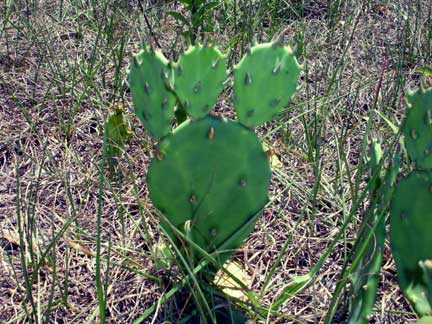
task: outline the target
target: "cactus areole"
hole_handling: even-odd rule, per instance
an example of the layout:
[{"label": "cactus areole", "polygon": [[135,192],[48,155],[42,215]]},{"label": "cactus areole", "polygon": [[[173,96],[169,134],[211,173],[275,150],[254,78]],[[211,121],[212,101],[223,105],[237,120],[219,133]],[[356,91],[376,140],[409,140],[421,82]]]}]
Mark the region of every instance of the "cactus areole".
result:
[{"label": "cactus areole", "polygon": [[[182,54],[176,63],[168,64],[162,53],[146,49],[135,55],[129,71],[129,82],[136,114],[150,133],[157,138],[162,138],[156,150],[148,171],[147,180],[150,197],[154,204],[164,215],[161,225],[175,243],[181,240],[172,228],[176,228],[203,250],[215,253],[222,265],[234,249],[238,248],[252,230],[257,219],[267,202],[271,173],[268,159],[258,138],[251,127],[270,120],[286,106],[294,93],[300,69],[291,49],[279,43],[256,44],[235,68],[234,77],[235,99],[239,121],[208,115],[224,86],[228,74],[225,56],[215,47],[209,44],[192,46]],[[176,106],[187,112],[191,118],[171,131]],[[201,257],[199,251],[188,246],[189,255]],[[181,244],[182,249],[189,244]]]}]

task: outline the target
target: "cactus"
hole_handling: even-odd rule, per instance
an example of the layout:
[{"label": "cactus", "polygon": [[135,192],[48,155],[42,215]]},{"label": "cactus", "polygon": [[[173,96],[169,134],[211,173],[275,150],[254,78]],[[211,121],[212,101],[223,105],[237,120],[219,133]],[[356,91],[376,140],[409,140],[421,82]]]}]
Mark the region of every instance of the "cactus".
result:
[{"label": "cactus", "polygon": [[402,180],[398,184],[393,195],[391,210],[391,246],[397,269],[399,285],[407,298],[413,305],[417,313],[422,316],[432,314],[432,302],[430,275],[430,269],[427,271],[432,259],[432,237],[431,233],[432,225],[432,210],[430,207],[430,201],[432,201],[432,171],[427,171],[415,170]]},{"label": "cactus", "polygon": [[415,163],[417,168],[432,168],[432,88],[425,90],[423,87],[414,92],[410,92],[407,97],[407,111],[405,123],[403,130],[404,132],[406,149],[411,160]]},{"label": "cactus", "polygon": [[[240,109],[239,116],[241,123],[230,119],[208,115],[222,89],[227,75],[225,58],[217,48],[208,43],[204,45],[195,45],[188,49],[173,66],[174,79],[164,83],[158,78],[160,94],[154,94],[153,106],[146,107],[140,102],[146,95],[143,85],[151,74],[160,70],[169,71],[168,64],[157,55],[144,51],[138,55],[139,69],[132,63],[130,75],[133,99],[139,118],[144,108],[150,111],[160,111],[160,100],[166,96],[167,88],[162,89],[162,84],[169,88],[192,119],[185,121],[160,141],[148,171],[147,180],[150,197],[154,204],[164,215],[161,225],[174,242],[180,243],[172,227],[174,226],[206,252],[214,252],[221,266],[229,256],[231,251],[237,248],[252,230],[257,218],[268,201],[268,191],[271,173],[268,159],[256,134],[248,127],[266,121],[283,107],[293,94],[299,73],[298,66],[290,48],[277,44],[263,44],[253,47],[249,56],[238,65],[235,74],[242,74],[246,68],[255,80],[251,88],[236,94]],[[166,121],[150,124],[149,120],[140,118],[145,127],[153,127],[152,134],[166,134]],[[258,99],[270,96],[274,98],[281,97],[270,114],[264,111],[265,107]],[[253,109],[257,113],[250,124],[248,116],[245,121],[242,110],[256,98],[257,104]],[[198,250],[188,247],[185,252],[197,260],[202,256]],[[240,82],[238,76],[234,80],[234,89],[244,88],[244,77]],[[269,73],[263,72],[270,68],[267,61],[271,62],[273,71]],[[152,67],[158,57],[158,68]],[[161,127],[163,131],[155,130],[156,126]]]},{"label": "cactus", "polygon": [[300,68],[290,47],[283,46],[279,39],[273,42],[257,45],[251,48],[248,54],[244,56],[237,66],[234,69],[234,93],[236,110],[240,123],[248,127],[253,127],[270,120],[286,106],[295,92],[298,76],[299,78]]},{"label": "cactus", "polygon": [[407,110],[405,122],[403,128],[405,148],[411,161],[415,164],[415,169],[399,182],[393,194],[391,206],[391,226],[390,231],[392,252],[396,263],[399,284],[403,292],[420,316],[432,315],[432,236],[430,232],[432,225],[432,211],[430,207],[430,202],[432,198],[432,158],[429,151],[432,147],[432,89],[424,89],[422,86],[419,90],[409,93],[407,97]]},{"label": "cactus", "polygon": [[175,65],[174,69],[175,75],[175,92],[180,102],[187,113],[194,118],[201,118],[207,115],[216,102],[218,97],[224,86],[224,82],[227,77],[226,59],[217,48],[211,46],[211,44],[201,45],[192,46],[183,54]]},{"label": "cactus", "polygon": [[175,97],[169,89],[174,79],[173,71],[168,64],[168,61],[160,51],[156,51],[145,49],[140,51],[137,55],[133,57],[129,72],[129,85],[131,92],[136,114],[144,126],[150,133],[153,137],[160,138],[170,133],[174,113]]}]

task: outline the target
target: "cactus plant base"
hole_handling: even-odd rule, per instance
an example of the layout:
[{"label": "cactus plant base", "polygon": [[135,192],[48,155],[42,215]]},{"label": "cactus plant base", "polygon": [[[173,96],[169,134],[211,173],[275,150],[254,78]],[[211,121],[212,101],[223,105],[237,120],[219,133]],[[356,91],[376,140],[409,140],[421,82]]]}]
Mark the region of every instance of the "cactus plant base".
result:
[{"label": "cactus plant base", "polygon": [[[271,173],[268,159],[259,140],[254,132],[233,120],[209,116],[197,121],[186,121],[161,141],[150,165],[147,180],[150,197],[154,204],[167,218],[160,224],[174,240],[178,240],[168,221],[190,239],[207,252],[213,252],[224,243],[224,251],[219,256],[219,261],[223,262],[231,255],[227,251],[238,247],[253,228],[254,222],[245,226],[251,219],[261,212],[268,200],[268,191]],[[194,251],[195,257],[198,251]]]}]

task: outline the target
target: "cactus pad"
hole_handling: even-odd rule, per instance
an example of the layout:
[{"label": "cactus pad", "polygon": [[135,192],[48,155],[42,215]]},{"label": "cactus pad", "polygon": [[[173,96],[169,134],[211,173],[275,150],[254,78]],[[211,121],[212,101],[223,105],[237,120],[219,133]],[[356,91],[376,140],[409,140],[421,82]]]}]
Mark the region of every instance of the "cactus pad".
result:
[{"label": "cactus pad", "polygon": [[223,89],[225,81],[227,77],[227,66],[225,58],[218,49],[212,46],[202,45],[196,45],[189,48],[180,58],[174,67],[175,75],[175,91],[183,107],[192,118],[201,118],[207,115],[215,104],[220,93]]},{"label": "cactus pad", "polygon": [[[249,233],[254,224],[246,229],[241,227],[262,210],[268,199],[268,190],[270,178],[269,162],[255,133],[251,131],[237,122],[227,119],[209,116],[197,121],[187,121],[182,124],[171,134],[162,140],[158,147],[158,151],[150,166],[147,179],[150,196],[154,204],[170,221],[175,226],[206,251],[213,251],[228,239],[232,238],[232,244],[223,248],[231,249],[236,248]],[[162,224],[168,233],[173,233],[167,224]]]},{"label": "cactus pad", "polygon": [[417,320],[416,324],[432,324],[432,316],[426,316],[424,317],[422,317],[418,322]]},{"label": "cactus pad", "polygon": [[416,163],[416,168],[432,168],[432,88],[426,90],[422,88],[407,95],[407,115],[404,127],[405,143],[406,149],[411,160]]},{"label": "cactus pad", "polygon": [[242,58],[238,65],[234,67],[234,85],[235,105],[239,121],[246,126],[253,127],[270,120],[286,106],[295,92],[297,82],[300,72],[300,67],[290,47],[281,45],[279,42],[273,42],[256,45],[250,49],[249,53]]},{"label": "cactus pad", "polygon": [[392,252],[396,263],[399,283],[402,290],[407,298],[413,305],[416,311],[420,315],[432,315],[431,277],[432,251],[432,211],[430,203],[432,200],[432,171],[413,171],[397,185],[393,195],[391,206],[391,242]]},{"label": "cactus pad", "polygon": [[174,115],[175,96],[166,87],[173,83],[173,74],[168,65],[168,61],[160,51],[153,51],[141,50],[133,59],[129,72],[129,84],[135,109],[135,113],[142,123],[152,136],[159,138],[168,134],[171,130],[172,122]]}]

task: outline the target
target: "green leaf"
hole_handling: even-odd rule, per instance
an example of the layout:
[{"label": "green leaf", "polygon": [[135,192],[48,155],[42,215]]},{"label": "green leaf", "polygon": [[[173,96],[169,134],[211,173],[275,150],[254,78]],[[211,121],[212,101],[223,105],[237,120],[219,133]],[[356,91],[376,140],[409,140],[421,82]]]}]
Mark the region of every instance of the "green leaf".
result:
[{"label": "green leaf", "polygon": [[432,67],[430,66],[424,66],[426,67],[422,67],[415,70],[416,73],[420,73],[427,76],[432,76]]},{"label": "green leaf", "polygon": [[188,8],[189,7],[193,7],[197,8],[198,7],[203,3],[206,1],[204,0],[180,0],[180,1],[184,6]]},{"label": "green leaf", "polygon": [[109,161],[120,157],[123,151],[125,143],[130,136],[130,131],[121,106],[110,114],[105,125],[107,137],[107,154]]},{"label": "green leaf", "polygon": [[190,23],[187,18],[180,14],[180,13],[174,11],[170,11],[166,13],[171,16],[177,20],[179,22],[180,22],[189,27],[191,27]]},{"label": "green leaf", "polygon": [[192,5],[193,1],[194,0],[180,0],[180,1],[183,5],[187,7]]},{"label": "green leaf", "polygon": [[296,276],[289,280],[287,284],[278,297],[273,303],[271,307],[272,310],[276,310],[287,300],[303,289],[311,282],[313,277],[316,273],[318,269],[314,267],[310,272],[304,275]]},{"label": "green leaf", "polygon": [[209,11],[215,8],[221,4],[217,1],[212,1],[214,2],[209,2],[201,6],[200,8],[195,14],[192,18],[192,22],[194,26],[196,26],[200,24],[202,20],[202,17]]}]

